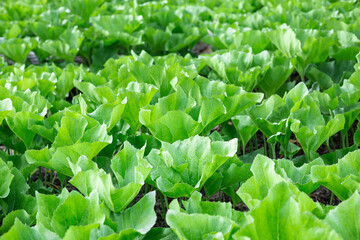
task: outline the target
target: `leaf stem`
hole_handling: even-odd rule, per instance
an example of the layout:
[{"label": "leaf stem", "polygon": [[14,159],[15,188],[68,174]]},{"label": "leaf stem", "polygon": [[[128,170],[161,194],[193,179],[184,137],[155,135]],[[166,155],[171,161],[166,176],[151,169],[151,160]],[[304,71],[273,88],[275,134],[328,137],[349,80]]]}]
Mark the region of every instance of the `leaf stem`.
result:
[{"label": "leaf stem", "polygon": [[53,180],[54,170],[50,170],[49,182],[52,183]]},{"label": "leaf stem", "polygon": [[288,147],[288,143],[285,143],[284,148],[283,146],[284,152],[284,158],[287,159],[287,153]]},{"label": "leaf stem", "polygon": [[345,135],[342,131],[341,133],[341,147],[344,148],[345,148]]},{"label": "leaf stem", "polygon": [[267,153],[267,144],[265,135],[263,134],[264,149],[264,155],[267,155],[265,156],[269,155]]},{"label": "leaf stem", "polygon": [[333,203],[334,194],[332,193],[331,192],[330,203],[328,204],[332,205]]},{"label": "leaf stem", "polygon": [[169,208],[168,199],[166,195],[164,193],[163,196],[166,208],[166,212]]},{"label": "leaf stem", "polygon": [[271,145],[272,151],[271,149],[272,153],[272,157],[275,161],[276,157],[275,149],[276,145],[276,142],[272,144]]},{"label": "leaf stem", "polygon": [[221,202],[223,197],[223,191],[220,190],[219,202]]},{"label": "leaf stem", "polygon": [[42,174],[42,167],[39,167],[38,169],[39,173],[39,177],[41,181],[44,181]]}]

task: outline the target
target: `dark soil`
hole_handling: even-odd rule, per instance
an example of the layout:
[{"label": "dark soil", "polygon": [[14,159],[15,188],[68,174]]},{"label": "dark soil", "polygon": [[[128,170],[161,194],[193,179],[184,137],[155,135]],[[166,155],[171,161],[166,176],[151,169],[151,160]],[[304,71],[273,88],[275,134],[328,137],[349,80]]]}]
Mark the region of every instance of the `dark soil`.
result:
[{"label": "dark soil", "polygon": [[[323,186],[320,186],[319,188],[312,193],[310,195],[313,201],[322,203],[322,204],[326,205],[331,205],[336,206],[340,203],[341,203],[341,200],[337,197],[328,189]],[[331,200],[332,196],[333,197],[332,202],[331,204],[330,204]]]},{"label": "dark soil", "polygon": [[192,49],[191,51],[197,55],[206,54],[208,54],[213,52],[211,46],[208,44],[201,41],[199,41]]}]

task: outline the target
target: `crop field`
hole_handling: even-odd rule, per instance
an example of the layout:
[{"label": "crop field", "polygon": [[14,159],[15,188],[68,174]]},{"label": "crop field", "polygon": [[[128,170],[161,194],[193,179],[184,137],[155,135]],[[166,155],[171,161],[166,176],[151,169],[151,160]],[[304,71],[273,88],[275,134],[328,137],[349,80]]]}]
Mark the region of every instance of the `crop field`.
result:
[{"label": "crop field", "polygon": [[127,0],[0,0],[0,240],[112,240],[116,239],[157,240],[211,240],[256,240],[289,239],[359,240],[360,234],[360,2],[355,0],[171,0],[165,1]]}]

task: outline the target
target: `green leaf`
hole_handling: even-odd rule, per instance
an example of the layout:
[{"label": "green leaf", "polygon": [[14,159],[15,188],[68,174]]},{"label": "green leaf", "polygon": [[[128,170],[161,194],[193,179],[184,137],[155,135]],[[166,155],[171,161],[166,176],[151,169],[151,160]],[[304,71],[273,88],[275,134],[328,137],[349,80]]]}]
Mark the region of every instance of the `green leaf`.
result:
[{"label": "green leaf", "polygon": [[345,117],[341,114],[337,115],[326,123],[320,112],[319,108],[312,97],[307,96],[293,108],[291,118],[292,122],[291,126],[291,130],[295,135],[303,149],[308,161],[311,160],[311,153],[316,151],[326,140],[337,132],[343,129],[345,122]]},{"label": "green leaf", "polygon": [[60,147],[72,145],[78,142],[83,135],[84,135],[86,127],[87,127],[88,123],[84,117],[82,117],[79,119],[74,118],[69,116],[65,116],[61,119],[61,123],[60,128],[54,142],[52,146],[55,147]]},{"label": "green leaf", "polygon": [[16,219],[15,222],[14,226],[5,234],[2,237],[2,239],[7,240],[19,239],[20,240],[44,240],[48,238],[43,237],[40,233],[33,228],[31,228],[28,226],[23,224],[20,220]]},{"label": "green leaf", "polygon": [[264,50],[266,49],[270,42],[270,40],[267,36],[265,32],[260,30],[248,30],[250,31],[235,33],[232,37],[234,40],[234,45],[237,49],[241,49],[241,47],[246,45],[250,45],[254,53],[259,53]]},{"label": "green leaf", "polygon": [[107,86],[96,86],[89,82],[84,82],[74,81],[74,86],[78,89],[91,101],[98,105],[109,103],[114,103],[117,99],[112,89],[111,89]]},{"label": "green leaf", "polygon": [[89,224],[91,225],[81,226],[70,226],[65,235],[63,239],[64,240],[81,239],[86,240],[90,238],[90,234],[93,229],[97,229],[98,228],[100,224]]},{"label": "green leaf", "polygon": [[329,49],[334,45],[334,41],[329,37],[317,37],[311,36],[306,39],[304,44],[302,48],[302,53],[295,58],[291,61],[294,66],[301,76],[304,76],[307,68],[310,63],[320,63],[325,61],[329,54]]},{"label": "green leaf", "polygon": [[65,60],[69,62],[73,62],[76,55],[78,51],[75,49],[71,49],[70,45],[65,42],[58,40],[46,40],[46,41],[40,44],[39,47],[42,50],[60,59],[61,59]]},{"label": "green leaf", "polygon": [[151,178],[162,192],[168,196],[173,198],[187,196],[196,189],[200,189],[204,184],[214,173],[221,165],[225,163],[227,159],[235,155],[237,148],[237,140],[235,139],[228,142],[210,142],[210,138],[196,136],[182,141],[178,141],[171,144],[164,142],[163,141],[161,150],[152,150],[146,158],[153,167],[150,173]]},{"label": "green leaf", "polygon": [[72,226],[83,226],[97,223],[102,224],[105,219],[105,215],[99,204],[98,199],[97,193],[90,194],[89,198],[85,198],[80,194],[76,192],[71,192],[64,202],[56,208],[54,212],[52,217],[51,224],[56,232],[60,237],[64,237],[67,230]]},{"label": "green leaf", "polygon": [[285,182],[294,194],[296,199],[299,202],[301,211],[308,211],[312,212],[317,210],[317,205],[303,192],[299,191],[299,189],[289,181],[288,181],[279,175],[275,172],[275,163],[270,159],[262,155],[257,155],[254,160],[251,169],[253,176],[247,180],[244,184],[242,184],[237,193],[244,202],[249,209],[252,210],[256,208],[266,198],[273,187],[281,182]]},{"label": "green leaf", "polygon": [[251,93],[246,92],[241,88],[225,84],[217,81],[210,81],[204,78],[197,78],[195,81],[199,87],[200,93],[196,93],[196,88],[192,86],[193,96],[185,94],[184,90],[179,85],[176,92],[160,99],[157,104],[142,108],[140,112],[140,122],[150,129],[153,135],[160,140],[169,142],[173,142],[177,140],[182,140],[200,133],[202,131],[206,133],[216,126],[228,120],[232,117],[256,103],[262,101],[263,94]]},{"label": "green leaf", "polygon": [[139,112],[141,108],[149,104],[154,96],[158,89],[151,85],[142,83],[132,82],[125,88],[120,88],[118,91],[119,95],[122,99],[127,98],[127,103],[121,117],[123,119],[130,125],[133,131],[137,131],[141,126],[139,119]]},{"label": "green leaf", "polygon": [[94,27],[97,32],[104,36],[107,36],[107,40],[110,44],[115,41],[119,41],[123,45],[127,47],[130,46],[134,46],[138,45],[142,43],[140,30],[143,19],[140,17],[134,18],[133,15],[117,14],[113,14],[111,15],[101,15],[94,17],[90,17],[90,22]]},{"label": "green leaf", "polygon": [[3,100],[0,100],[0,126],[2,122],[5,118],[11,111],[13,108],[11,99],[7,98]]},{"label": "green leaf", "polygon": [[100,125],[97,121],[89,117],[68,110],[62,119],[60,128],[53,145],[49,150],[48,147],[38,150],[29,150],[24,154],[28,162],[37,166],[43,166],[58,171],[58,172],[68,176],[73,176],[74,174],[71,168],[72,164],[76,164],[82,155],[91,160],[94,157],[105,147],[112,142],[112,136],[107,135],[106,125],[104,124]]},{"label": "green leaf", "polygon": [[316,81],[319,85],[322,90],[325,90],[330,88],[334,83],[330,77],[330,76],[323,72],[319,70],[315,67],[313,66],[306,74],[307,77],[313,81]]},{"label": "green leaf", "polygon": [[268,33],[268,36],[273,44],[288,58],[293,58],[302,54],[301,43],[296,37],[296,35],[292,29],[278,29],[272,31]]},{"label": "green leaf", "polygon": [[[145,148],[138,150],[136,149],[127,142],[125,142],[125,146],[123,150],[118,153],[111,161],[111,168],[118,182],[116,189],[112,182],[110,174],[106,174],[102,169],[99,169],[95,166],[88,168],[81,168],[75,173],[76,175],[71,179],[70,183],[79,189],[80,192],[87,196],[89,196],[92,191],[96,190],[99,194],[100,199],[104,201],[107,207],[113,211],[118,212],[123,210],[136,196],[140,190],[151,169],[151,165],[145,160],[143,158]],[[76,164],[78,167],[80,159]]]},{"label": "green leaf", "polygon": [[31,112],[17,112],[14,117],[9,117],[9,115],[6,119],[7,123],[12,131],[23,141],[27,149],[29,149],[32,142],[36,134],[33,132],[29,130],[29,121],[42,121],[43,117]]},{"label": "green leaf", "polygon": [[141,123],[148,128],[155,137],[160,140],[170,142],[174,142],[177,140],[182,140],[197,134],[202,130],[201,125],[190,116],[188,114],[195,105],[196,103],[194,99],[186,94],[180,87],[178,91],[163,98],[159,99],[157,104],[145,107],[140,110],[139,117]]},{"label": "green leaf", "polygon": [[266,50],[260,53],[255,55],[250,52],[245,52],[234,50],[228,51],[228,52],[212,54],[211,56],[201,57],[201,59],[205,59],[206,63],[227,83],[230,83],[235,85],[244,87],[245,90],[250,92],[256,87],[259,82],[260,76],[267,71],[270,60],[270,55]]},{"label": "green leaf", "polygon": [[186,47],[195,43],[201,37],[194,35],[188,35],[181,33],[173,33],[169,38],[165,45],[165,50],[167,50],[169,52],[177,52]]},{"label": "green leaf", "polygon": [[179,211],[176,211],[169,209],[166,215],[166,222],[172,229],[180,239],[192,239],[197,240],[206,239],[207,236],[214,233],[218,233],[222,238],[219,239],[229,239],[229,236],[232,232],[233,224],[231,220],[224,218],[220,216],[215,216],[203,214],[189,214],[183,213]]},{"label": "green leaf", "polygon": [[277,92],[289,78],[293,71],[293,67],[291,63],[290,64],[290,60],[284,57],[277,56],[273,56],[271,60],[269,69],[266,72],[263,77],[258,86],[262,89],[267,97],[269,97]]},{"label": "green leaf", "polygon": [[34,220],[34,217],[29,215],[24,209],[19,209],[21,210],[16,210],[9,213],[2,221],[2,225],[0,228],[0,233],[1,235],[9,231],[16,221],[16,220],[20,220],[23,223],[29,225],[29,226],[33,224]]},{"label": "green leaf", "polygon": [[63,190],[62,194],[58,197],[54,195],[49,195],[41,194],[37,192],[36,194],[36,198],[38,209],[37,215],[36,216],[36,220],[37,224],[40,224],[47,229],[54,232],[55,231],[51,223],[54,213],[57,208],[57,207],[65,200],[61,198],[66,196],[68,193],[64,191]]},{"label": "green leaf", "polygon": [[118,182],[119,187],[123,187],[132,182],[142,184],[144,184],[146,178],[150,172],[151,166],[143,157],[144,155],[145,147],[139,150],[133,147],[127,140],[124,144],[124,148],[111,160],[111,168],[113,171]]},{"label": "green leaf", "polygon": [[232,118],[232,121],[236,129],[240,136],[243,148],[244,147],[245,149],[245,147],[250,139],[251,139],[258,130],[258,128],[253,121],[250,116],[249,116],[245,114],[243,115],[238,115]]},{"label": "green leaf", "polygon": [[7,197],[10,191],[10,186],[12,181],[14,177],[15,176],[11,174],[11,170],[10,169],[4,161],[0,158],[0,180],[2,183],[0,187],[0,198],[4,198]]},{"label": "green leaf", "polygon": [[241,226],[251,223],[251,218],[249,218],[242,212],[237,211],[232,208],[232,204],[229,203],[201,201],[201,193],[195,191],[191,196],[188,201],[182,202],[185,207],[186,213],[191,214],[205,214],[213,216],[221,216],[225,218],[233,221],[238,228]]},{"label": "green leaf", "polygon": [[118,103],[106,103],[99,106],[91,113],[87,114],[90,116],[95,119],[101,124],[106,124],[108,133],[117,123],[118,123],[125,108],[127,101],[124,99],[121,103],[117,104]]},{"label": "green leaf", "polygon": [[[41,150],[28,150],[25,154],[26,159],[29,163],[37,166],[41,166],[52,169],[58,172],[67,176],[74,176],[71,167],[71,163],[76,164],[79,158],[79,157],[83,155],[89,159],[94,158],[104,147],[111,142],[82,142],[69,146],[60,147],[55,149],[48,149],[47,147]],[[102,129],[106,132],[106,126]]]},{"label": "green leaf", "polygon": [[58,78],[55,87],[55,92],[58,97],[63,98],[67,97],[69,93],[69,92],[74,86],[74,79],[76,79],[81,75],[83,71],[81,67],[77,67],[72,64],[68,64],[63,70],[59,77]]},{"label": "green leaf", "polygon": [[338,163],[328,166],[313,166],[311,170],[311,178],[314,183],[318,183],[324,186],[330,190],[342,201],[348,199],[356,190],[360,191],[360,166],[357,160],[359,156],[360,151],[358,150],[346,154],[343,158],[339,159]]},{"label": "green leaf", "polygon": [[176,234],[169,228],[161,228],[157,227],[159,228],[152,228],[146,235],[140,236],[136,239],[139,240],[150,240],[154,239],[163,240],[176,240],[178,239]]},{"label": "green leaf", "polygon": [[48,23],[42,22],[34,22],[30,24],[30,28],[33,33],[39,37],[40,37],[40,39],[44,41],[48,39],[57,39],[61,33],[65,30],[63,27],[54,25],[49,25]]},{"label": "green leaf", "polygon": [[145,30],[144,35],[144,40],[150,45],[150,49],[155,53],[160,53],[165,51],[165,45],[171,35],[167,32],[160,29],[156,29],[149,27],[148,26]]},{"label": "green leaf", "polygon": [[84,20],[88,20],[91,15],[98,6],[102,4],[104,0],[73,0],[75,1],[66,0],[65,3],[69,8],[71,12],[82,17]]},{"label": "green leaf", "polygon": [[360,201],[360,197],[358,192],[355,192],[350,198],[345,201],[341,203],[334,209],[329,212],[324,220],[327,223],[344,239],[358,239],[360,236],[360,226],[359,217],[360,211],[359,207]]},{"label": "green leaf", "polygon": [[301,207],[289,185],[284,182],[280,182],[272,187],[266,197],[260,202],[258,206],[250,211],[249,214],[254,220],[249,224],[235,234],[233,238],[238,238],[241,236],[246,236],[252,239],[296,239],[298,235],[307,239],[341,239],[334,230],[333,230],[325,223],[308,211],[303,211]]},{"label": "green leaf", "polygon": [[8,214],[13,211],[22,209],[26,211],[30,215],[34,214],[37,211],[35,198],[27,193],[30,187],[28,185],[24,177],[21,173],[16,167],[11,167],[11,174],[13,177],[9,188],[10,190],[8,194],[5,198],[0,198],[0,205],[4,214]]},{"label": "green leaf", "polygon": [[4,54],[7,57],[11,59],[16,62],[23,63],[24,63],[30,51],[34,49],[35,48],[37,44],[36,43],[33,39],[27,38],[22,39],[16,38],[11,38],[13,39],[4,40],[0,42],[0,53]]},{"label": "green leaf", "polygon": [[230,85],[225,84],[217,81],[210,81],[204,78],[196,78],[196,82],[199,86],[202,97],[202,102],[200,112],[199,121],[204,127],[204,133],[209,131],[216,126],[228,120],[232,117],[238,114],[256,103],[262,102],[263,94],[259,93],[254,93],[246,92],[241,88]]},{"label": "green leaf", "polygon": [[285,159],[278,159],[275,164],[276,165],[275,169],[277,173],[283,177],[285,179],[287,179],[293,182],[299,189],[299,190],[309,194],[316,190],[319,186],[320,185],[312,182],[310,173],[313,166],[324,165],[324,163],[321,158],[319,158],[305,164],[300,167],[295,167],[293,162]]},{"label": "green leaf", "polygon": [[127,209],[123,212],[115,215],[114,218],[115,222],[119,225],[117,231],[119,232],[130,229],[134,230],[142,234],[146,234],[155,224],[156,220],[156,214],[154,209],[155,203],[155,191],[148,193],[138,202],[133,206]]}]

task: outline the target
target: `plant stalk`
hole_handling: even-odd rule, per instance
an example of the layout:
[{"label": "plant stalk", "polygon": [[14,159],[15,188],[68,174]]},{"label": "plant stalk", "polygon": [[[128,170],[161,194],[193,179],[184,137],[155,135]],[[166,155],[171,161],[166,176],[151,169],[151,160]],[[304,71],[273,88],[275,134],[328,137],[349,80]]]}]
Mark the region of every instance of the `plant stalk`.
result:
[{"label": "plant stalk", "polygon": [[275,161],[276,157],[275,149],[276,145],[276,142],[272,144],[271,145],[272,151],[271,149],[272,153],[272,157]]},{"label": "plant stalk", "polygon": [[264,155],[267,156],[268,155],[267,152],[267,144],[265,135],[263,133],[264,150]]},{"label": "plant stalk", "polygon": [[333,203],[334,194],[332,193],[331,192],[330,203],[328,204],[332,205]]}]

